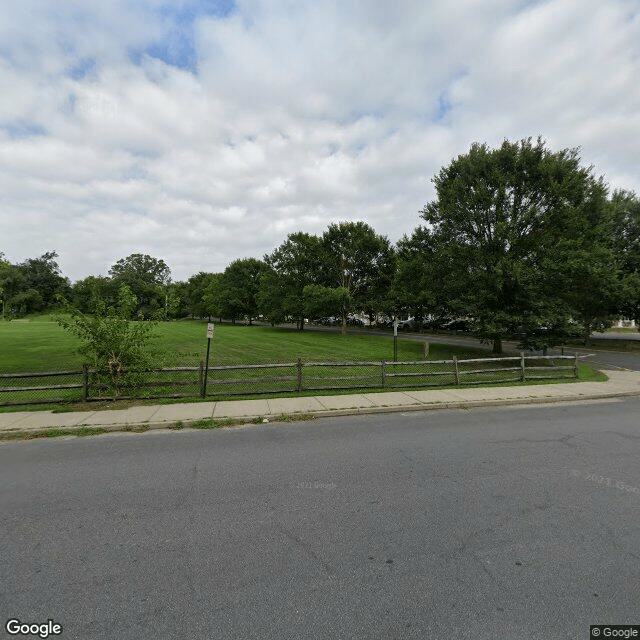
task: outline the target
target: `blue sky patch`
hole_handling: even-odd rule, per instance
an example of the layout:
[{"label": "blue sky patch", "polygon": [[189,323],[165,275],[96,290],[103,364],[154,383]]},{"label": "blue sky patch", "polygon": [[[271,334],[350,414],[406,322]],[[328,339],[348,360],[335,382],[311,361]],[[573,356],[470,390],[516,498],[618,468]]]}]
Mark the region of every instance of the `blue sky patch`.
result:
[{"label": "blue sky patch", "polygon": [[22,139],[46,135],[46,129],[40,125],[34,122],[24,121],[13,121],[15,122],[0,123],[0,129],[6,132],[11,139]]},{"label": "blue sky patch", "polygon": [[73,79],[79,81],[83,79],[88,75],[94,72],[96,68],[96,62],[95,58],[89,58],[80,60],[73,66],[68,70],[68,75]]},{"label": "blue sky patch", "polygon": [[169,65],[195,73],[197,71],[198,55],[195,45],[194,30],[194,22],[199,18],[205,16],[224,18],[231,14],[236,8],[235,0],[191,0],[180,4],[168,3],[153,11],[161,20],[165,29],[165,38],[161,41],[155,42],[143,49],[130,50],[129,59],[135,64],[139,65],[145,55],[158,59]]},{"label": "blue sky patch", "polygon": [[438,103],[434,120],[437,122],[441,122],[450,111],[452,110],[453,106],[444,93],[441,93],[438,99]]},{"label": "blue sky patch", "polygon": [[161,6],[157,11],[160,15],[171,19],[179,25],[192,25],[194,20],[199,17],[204,15],[223,18],[226,17],[235,10],[236,5],[234,0],[189,0],[181,4],[174,2],[169,2]]}]

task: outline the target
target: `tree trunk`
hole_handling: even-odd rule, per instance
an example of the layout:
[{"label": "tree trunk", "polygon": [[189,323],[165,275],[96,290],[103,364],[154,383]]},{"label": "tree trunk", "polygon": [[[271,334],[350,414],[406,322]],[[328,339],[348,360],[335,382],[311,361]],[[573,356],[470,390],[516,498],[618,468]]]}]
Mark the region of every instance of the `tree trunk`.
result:
[{"label": "tree trunk", "polygon": [[303,331],[304,329],[304,317],[301,317],[299,320],[299,327],[300,331]]},{"label": "tree trunk", "polygon": [[493,341],[493,347],[492,352],[495,354],[502,354],[502,339],[500,338],[495,338]]},{"label": "tree trunk", "polygon": [[344,336],[347,334],[347,329],[346,314],[343,310],[342,318],[341,331],[341,335]]}]

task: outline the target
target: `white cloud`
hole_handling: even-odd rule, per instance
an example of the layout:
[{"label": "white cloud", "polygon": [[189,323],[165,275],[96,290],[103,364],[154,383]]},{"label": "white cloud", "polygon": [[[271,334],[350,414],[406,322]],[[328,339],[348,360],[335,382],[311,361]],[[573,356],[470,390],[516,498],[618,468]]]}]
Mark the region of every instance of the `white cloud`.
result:
[{"label": "white cloud", "polygon": [[[242,0],[227,18],[199,15],[193,25],[179,24],[175,16],[161,13],[162,1],[139,3],[85,1],[27,0],[4,9],[0,32],[0,191],[0,250],[15,262],[56,248],[63,271],[73,279],[105,272],[117,259],[138,251],[165,259],[177,280],[202,270],[221,270],[235,258],[264,255],[297,229],[320,234],[330,221],[364,219],[395,241],[420,223],[418,212],[433,195],[430,177],[475,140],[498,145],[502,139],[542,135],[553,148],[581,146],[584,164],[593,163],[612,185],[640,191],[637,144],[640,128],[640,19],[636,0],[549,0],[540,3],[511,0],[444,2],[331,0],[324,2]],[[176,49],[177,36],[191,33],[198,61],[193,70],[182,69],[152,57],[153,45]]]}]

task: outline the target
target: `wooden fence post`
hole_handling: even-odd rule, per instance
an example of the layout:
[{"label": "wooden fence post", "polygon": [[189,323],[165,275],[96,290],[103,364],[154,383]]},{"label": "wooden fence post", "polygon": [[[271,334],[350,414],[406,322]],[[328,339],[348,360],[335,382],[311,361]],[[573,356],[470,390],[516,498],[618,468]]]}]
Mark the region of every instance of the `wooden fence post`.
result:
[{"label": "wooden fence post", "polygon": [[459,385],[460,381],[459,380],[459,373],[457,357],[455,354],[453,357],[454,368],[455,380],[455,385]]},{"label": "wooden fence post", "polygon": [[523,383],[526,379],[525,368],[525,360],[524,351],[521,351],[521,379]]},{"label": "wooden fence post", "polygon": [[383,389],[386,385],[386,363],[383,359],[383,361],[381,361],[381,374],[382,378],[381,379]]},{"label": "wooden fence post", "polygon": [[574,377],[577,379],[579,377],[578,370],[578,355],[577,352],[574,356]]},{"label": "wooden fence post", "polygon": [[297,358],[297,391],[300,392],[302,391],[303,379],[303,362],[301,358]]},{"label": "wooden fence post", "polygon": [[88,364],[83,364],[83,393],[82,398],[85,403],[88,399],[89,393],[89,368]]}]

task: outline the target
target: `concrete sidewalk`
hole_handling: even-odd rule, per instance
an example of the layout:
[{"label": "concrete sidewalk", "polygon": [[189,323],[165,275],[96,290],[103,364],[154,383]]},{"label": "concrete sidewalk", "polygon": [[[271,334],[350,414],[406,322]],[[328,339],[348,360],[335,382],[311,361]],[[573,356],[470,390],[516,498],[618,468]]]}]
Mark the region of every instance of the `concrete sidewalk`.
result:
[{"label": "concrete sidewalk", "polygon": [[297,414],[316,417],[384,412],[559,402],[640,395],[640,371],[604,371],[610,380],[603,382],[591,382],[484,388],[451,388],[440,390],[400,391],[346,395],[318,396],[138,406],[125,409],[60,413],[45,411],[0,413],[0,439],[22,435],[28,437],[36,432],[56,428],[72,433],[81,427],[100,427],[105,430],[123,430],[135,428],[167,428],[181,421],[185,427],[198,420],[230,418],[242,422],[260,418],[276,422],[284,416],[293,417]]}]

